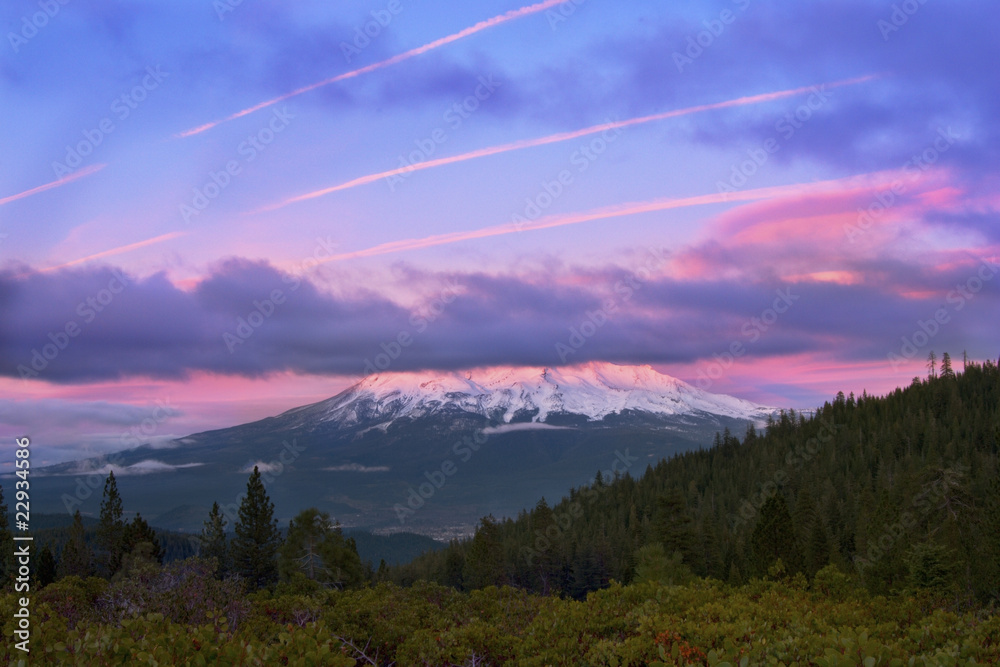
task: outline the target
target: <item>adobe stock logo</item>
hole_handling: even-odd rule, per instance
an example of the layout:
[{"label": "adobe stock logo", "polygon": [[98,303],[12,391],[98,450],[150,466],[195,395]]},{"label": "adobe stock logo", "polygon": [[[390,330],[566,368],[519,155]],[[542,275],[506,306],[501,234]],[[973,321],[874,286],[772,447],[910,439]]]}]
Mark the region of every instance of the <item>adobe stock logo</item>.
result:
[{"label": "adobe stock logo", "polygon": [[[399,154],[397,168],[387,173],[384,178],[391,192],[395,192],[397,187],[405,182],[420,165],[429,161],[439,147],[449,140],[449,133],[442,127],[436,127],[425,138],[418,138],[413,141],[415,148],[405,155]],[[482,75],[477,78],[477,85],[471,94],[454,103],[443,112],[442,119],[452,131],[456,130],[491,97],[504,83],[495,79],[494,74]]]},{"label": "adobe stock logo", "polygon": [[85,330],[84,326],[93,322],[131,283],[131,279],[118,269],[113,269],[111,278],[106,285],[95,293],[88,296],[77,305],[76,314],[82,318],[83,326],[74,318],[67,320],[63,326],[55,331],[47,332],[49,341],[31,350],[31,358],[28,364],[19,364],[17,370],[21,380],[35,379],[52,364],[62,352],[70,346],[73,340]]},{"label": "adobe stock logo", "polygon": [[240,142],[236,149],[237,154],[243,158],[243,163],[236,159],[229,159],[224,166],[217,171],[210,171],[203,185],[192,189],[193,195],[189,202],[179,204],[179,211],[185,223],[190,223],[192,218],[199,215],[230,186],[236,177],[243,173],[244,167],[257,159],[288,126],[295,115],[289,112],[286,107],[273,110],[266,124],[260,127],[257,132],[247,135],[246,139]]},{"label": "adobe stock logo", "polygon": [[[444,487],[449,479],[457,473],[459,469],[458,464],[451,459],[444,459],[438,469],[431,471],[425,471],[424,476],[427,481],[420,483],[415,490],[412,485],[408,486],[408,495],[406,499],[406,505],[399,503],[394,504],[392,509],[396,514],[398,521],[402,525],[431,499],[437,491]],[[463,463],[469,461],[472,457],[489,439],[487,433],[482,429],[477,429],[471,437],[467,435],[453,445],[452,451]]]},{"label": "adobe stock logo", "polygon": [[[85,159],[93,153],[118,126],[110,116],[106,116],[92,126],[83,128],[81,132],[83,139],[73,144],[66,144],[64,162],[53,161],[52,166],[57,179],[70,174],[84,163]],[[162,71],[162,65],[146,66],[145,73],[139,82],[129,90],[125,91],[111,101],[108,108],[115,116],[119,122],[125,121],[170,74]]]},{"label": "adobe stock logo", "polygon": [[902,2],[893,4],[891,13],[888,20],[884,19],[877,20],[876,25],[884,41],[888,41],[891,35],[901,29],[919,10],[928,0],[905,0]]},{"label": "adobe stock logo", "polygon": [[793,294],[790,287],[775,290],[776,297],[769,308],[762,310],[760,314],[745,321],[740,330],[741,334],[749,341],[745,344],[740,340],[732,340],[724,353],[713,353],[711,362],[705,368],[699,369],[695,386],[704,391],[708,391],[716,380],[720,379],[737,360],[745,355],[750,350],[749,346],[758,342],[765,333],[776,324],[780,317],[791,309],[795,302],[800,299],[800,295]]},{"label": "adobe stock logo", "polygon": [[[675,50],[672,55],[672,59],[679,73],[683,74],[685,68],[693,63],[722,36],[728,26],[734,23],[739,15],[731,9],[722,9],[719,13],[717,18],[707,19],[702,22],[704,29],[687,37],[686,44],[683,53]],[[750,5],[751,0],[731,0],[740,12],[745,12]]]},{"label": "adobe stock logo", "polygon": [[952,319],[953,315],[961,311],[1000,272],[1000,265],[995,257],[988,259],[979,259],[980,263],[973,274],[950,290],[946,296],[945,303],[952,308],[939,307],[925,319],[918,319],[909,336],[901,336],[898,351],[889,352],[886,357],[893,371],[898,371],[900,367],[904,366],[932,341]]},{"label": "adobe stock logo", "polygon": [[342,41],[339,46],[345,59],[348,64],[382,34],[383,30],[391,24],[394,18],[404,10],[400,0],[390,0],[383,10],[373,10],[369,12],[372,18],[360,26],[355,27],[352,43]]},{"label": "adobe stock logo", "polygon": [[50,22],[70,0],[40,0],[37,4],[41,11],[34,12],[30,18],[26,15],[21,17],[21,27],[18,33],[12,31],[8,33],[7,37],[15,54],[19,53],[20,48],[37,35],[40,30],[47,26]]},{"label": "adobe stock logo", "polygon": [[646,260],[645,264],[621,280],[617,281],[613,287],[614,293],[621,297],[608,297],[596,309],[585,311],[585,317],[577,326],[569,327],[569,336],[565,342],[559,341],[555,342],[555,353],[559,356],[561,363],[566,364],[568,357],[578,351],[626,304],[632,299],[636,292],[642,289],[654,277],[656,273],[668,260],[668,254],[664,249],[650,248],[648,253],[652,256]]}]

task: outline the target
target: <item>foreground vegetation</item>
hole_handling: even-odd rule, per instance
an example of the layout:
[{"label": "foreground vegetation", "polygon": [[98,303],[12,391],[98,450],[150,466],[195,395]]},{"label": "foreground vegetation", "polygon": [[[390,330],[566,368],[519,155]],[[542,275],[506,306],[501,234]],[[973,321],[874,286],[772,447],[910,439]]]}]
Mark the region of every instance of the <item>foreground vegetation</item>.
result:
[{"label": "foreground vegetation", "polygon": [[[832,567],[823,570],[809,583],[802,576],[777,581],[761,580],[735,587],[713,580],[697,580],[680,587],[651,581],[624,586],[615,583],[581,601],[534,594],[520,589],[490,587],[468,593],[424,582],[405,589],[388,583],[351,590],[306,590],[287,585],[246,595],[235,580],[221,581],[213,576],[211,563],[193,559],[161,567],[139,566],[115,582],[68,577],[39,592],[33,610],[32,664],[71,665],[333,665],[618,665],[940,665],[994,664],[1000,660],[1000,617],[983,612],[948,610],[951,601],[923,593],[887,597],[870,595]],[[14,595],[0,597],[6,636],[11,636]],[[13,646],[6,645],[5,660],[17,660]]]}]

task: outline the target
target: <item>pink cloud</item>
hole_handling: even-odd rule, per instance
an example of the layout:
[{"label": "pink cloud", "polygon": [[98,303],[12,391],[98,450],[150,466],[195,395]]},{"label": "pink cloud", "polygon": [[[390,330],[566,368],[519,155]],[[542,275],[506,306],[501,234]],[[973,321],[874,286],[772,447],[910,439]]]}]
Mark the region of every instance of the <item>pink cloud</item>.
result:
[{"label": "pink cloud", "polygon": [[[867,361],[841,361],[828,354],[807,353],[776,356],[748,355],[734,361],[719,378],[711,381],[708,391],[735,395],[764,404],[810,409],[834,398],[837,392],[853,393],[858,397],[864,391],[872,395],[883,395],[908,384],[913,376],[926,376],[925,360],[923,356],[904,363],[894,369],[886,359]],[[681,365],[657,366],[658,369],[697,386],[715,360],[709,359]],[[811,395],[813,400],[803,399],[799,404],[790,404],[787,396],[796,390],[804,395]]]},{"label": "pink cloud", "polygon": [[860,265],[872,266],[890,257],[932,266],[940,248],[928,243],[925,249],[919,225],[931,212],[955,207],[964,190],[949,183],[955,175],[944,169],[915,173],[900,170],[870,173],[842,179],[775,189],[774,197],[746,202],[720,214],[710,223],[704,240],[679,251],[671,267],[671,276],[684,279],[706,279],[737,274],[752,280],[778,277],[793,282],[808,280],[844,284],[881,283],[880,275],[859,270]]}]

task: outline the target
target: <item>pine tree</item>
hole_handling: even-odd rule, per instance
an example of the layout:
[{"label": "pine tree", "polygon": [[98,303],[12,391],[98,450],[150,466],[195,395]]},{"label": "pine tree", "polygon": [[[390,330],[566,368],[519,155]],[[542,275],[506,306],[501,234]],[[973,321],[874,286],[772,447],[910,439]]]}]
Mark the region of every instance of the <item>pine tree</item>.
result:
[{"label": "pine tree", "polygon": [[477,589],[503,583],[504,575],[498,524],[492,514],[482,518],[470,545],[466,559],[464,570],[464,580],[467,587],[471,589]]},{"label": "pine tree", "polygon": [[380,559],[380,562],[377,570],[374,576],[374,583],[380,583],[389,581],[389,569],[384,559]]},{"label": "pine tree", "polygon": [[783,496],[779,492],[769,496],[761,509],[759,518],[751,536],[751,548],[754,558],[757,574],[762,575],[780,558],[786,570],[790,574],[800,571],[801,563],[800,551],[791,516]]},{"label": "pine tree", "polygon": [[40,549],[38,562],[37,579],[40,587],[44,587],[54,582],[57,577],[57,564],[50,545],[47,543]]},{"label": "pine tree", "polygon": [[530,551],[530,559],[525,560],[530,564],[531,572],[530,586],[544,595],[549,595],[557,586],[557,562],[560,550],[557,541],[560,535],[553,513],[543,497],[536,506],[531,515],[530,527],[531,535],[530,541],[533,547]]},{"label": "pine tree", "polygon": [[464,583],[463,578],[463,572],[465,565],[465,561],[458,547],[459,542],[453,538],[446,557],[445,564],[444,585],[453,587],[457,590],[463,590]]},{"label": "pine tree", "polygon": [[796,499],[793,517],[797,535],[801,544],[807,544],[812,531],[813,525],[816,521],[818,517],[818,508],[810,490],[808,484],[801,487]]},{"label": "pine tree", "polygon": [[830,540],[830,559],[832,563],[841,567],[846,567],[849,550],[847,546],[846,529],[842,515],[835,497],[831,495],[828,500],[826,514],[829,531],[828,536]]},{"label": "pine tree", "polygon": [[953,553],[943,545],[925,542],[914,545],[907,554],[907,563],[909,567],[909,578],[911,585],[916,587],[941,590],[949,587],[953,575],[955,560]]},{"label": "pine tree", "polygon": [[704,575],[721,580],[725,575],[721,548],[719,542],[720,527],[714,513],[704,518],[701,524],[701,540],[703,567]]},{"label": "pine tree", "polygon": [[327,534],[332,528],[328,515],[319,513],[318,509],[312,508],[302,512],[290,522],[286,537],[279,551],[279,572],[283,579],[290,579],[295,574],[301,574],[312,581],[325,582],[329,579],[329,569],[324,561],[321,546]]},{"label": "pine tree", "polygon": [[231,562],[230,551],[225,531],[226,521],[217,502],[214,502],[212,508],[201,532],[201,544],[198,556],[208,559],[215,558],[217,565],[216,576],[221,579],[226,577],[231,569]]},{"label": "pine tree", "polygon": [[574,599],[584,599],[588,592],[601,588],[603,583],[602,567],[593,544],[582,544],[577,550],[571,561],[569,585],[569,591]]},{"label": "pine tree", "polygon": [[696,536],[693,526],[693,522],[688,512],[684,497],[678,489],[674,488],[658,500],[657,513],[654,520],[654,536],[663,546],[668,558],[676,552],[680,553],[683,562],[689,565],[693,564],[695,560],[695,552]]},{"label": "pine tree", "polygon": [[735,561],[730,564],[729,573],[726,582],[732,586],[737,586],[743,583],[742,575]]},{"label": "pine tree", "polygon": [[342,589],[362,583],[364,578],[362,565],[352,540],[344,538],[339,524],[334,524],[327,513],[321,513],[316,507],[301,511],[290,523],[287,536],[279,551],[279,571],[283,580],[291,580],[300,576],[323,585]]},{"label": "pine tree", "polygon": [[[898,541],[887,542],[882,538],[886,533],[886,527],[894,525],[898,521],[901,514],[901,508],[886,489],[877,496],[867,493],[862,496],[859,503],[859,511],[857,523],[857,537],[858,551],[853,558],[854,566],[869,589],[881,593],[889,592],[890,588],[901,583],[905,577],[906,564],[903,559],[902,546]],[[880,539],[886,548],[879,546]]]},{"label": "pine tree", "polygon": [[71,576],[87,577],[93,575],[93,558],[91,550],[85,539],[85,533],[80,512],[77,510],[74,515],[74,519],[70,529],[69,540],[63,548],[58,565],[58,573],[60,578]]},{"label": "pine tree", "polygon": [[276,521],[273,517],[274,507],[265,490],[258,467],[256,465],[248,480],[246,495],[240,505],[231,551],[234,572],[245,578],[251,587],[260,588],[276,582],[278,576],[277,555],[281,540]]},{"label": "pine tree", "polygon": [[627,525],[629,537],[634,548],[640,546],[642,539],[642,524],[638,517],[637,506],[634,502],[630,503],[628,520]]},{"label": "pine tree", "polygon": [[106,480],[100,512],[100,521],[97,531],[97,540],[100,551],[100,565],[108,578],[115,574],[120,568],[122,558],[125,552],[125,524],[123,518],[123,506],[113,471],[110,471]]},{"label": "pine tree", "polygon": [[927,364],[928,372],[928,380],[937,377],[936,368],[936,356],[933,350],[929,352]]},{"label": "pine tree", "polygon": [[830,547],[826,529],[821,519],[818,518],[813,522],[811,532],[806,547],[806,574],[811,578],[820,570],[828,564],[830,560]]},{"label": "pine tree", "polygon": [[134,549],[140,545],[145,544],[149,545],[149,552],[153,559],[159,564],[163,564],[163,550],[155,532],[141,516],[138,512],[132,522],[126,526],[123,550],[124,555],[132,553]]},{"label": "pine tree", "polygon": [[955,376],[952,366],[950,355],[948,352],[944,352],[942,356],[941,365],[941,378],[954,378]]}]

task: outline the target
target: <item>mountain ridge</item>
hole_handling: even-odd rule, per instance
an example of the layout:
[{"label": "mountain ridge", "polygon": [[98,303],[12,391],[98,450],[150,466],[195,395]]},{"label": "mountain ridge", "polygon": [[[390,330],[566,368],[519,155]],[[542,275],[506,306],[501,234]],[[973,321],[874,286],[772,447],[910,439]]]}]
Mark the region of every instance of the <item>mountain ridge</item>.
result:
[{"label": "mountain ridge", "polygon": [[345,426],[359,425],[367,421],[383,423],[406,417],[419,417],[451,410],[476,414],[503,424],[518,422],[547,423],[550,416],[561,414],[581,415],[594,422],[628,410],[668,416],[679,416],[703,413],[762,422],[779,409],[722,394],[712,394],[655,370],[650,365],[630,366],[599,361],[563,367],[496,366],[441,373],[428,371],[383,373],[367,377],[331,398],[281,413],[277,418],[306,417],[338,422]]}]

